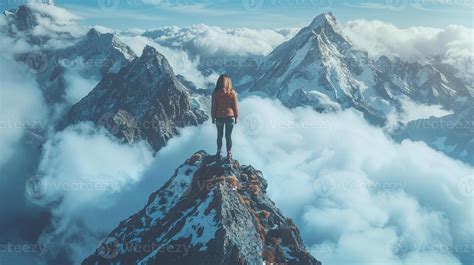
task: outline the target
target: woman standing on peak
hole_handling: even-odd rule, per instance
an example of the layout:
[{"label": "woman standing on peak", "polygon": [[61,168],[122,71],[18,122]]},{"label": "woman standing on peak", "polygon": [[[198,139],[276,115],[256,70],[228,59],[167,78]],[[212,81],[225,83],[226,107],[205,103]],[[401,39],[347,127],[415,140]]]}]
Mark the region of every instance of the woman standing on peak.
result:
[{"label": "woman standing on peak", "polygon": [[212,96],[212,103],[211,112],[212,122],[216,124],[217,130],[217,152],[216,156],[219,160],[221,157],[222,140],[224,133],[224,127],[225,129],[227,156],[228,161],[232,159],[232,141],[231,136],[234,124],[237,124],[238,112],[238,105],[237,94],[232,86],[232,82],[229,76],[225,74],[221,74],[218,79]]}]

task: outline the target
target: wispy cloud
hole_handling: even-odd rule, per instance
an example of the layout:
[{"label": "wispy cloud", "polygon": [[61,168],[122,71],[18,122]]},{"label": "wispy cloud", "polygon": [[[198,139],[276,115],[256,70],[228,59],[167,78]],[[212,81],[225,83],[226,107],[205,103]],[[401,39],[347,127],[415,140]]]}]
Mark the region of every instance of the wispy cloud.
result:
[{"label": "wispy cloud", "polygon": [[104,18],[127,19],[131,19],[135,20],[138,19],[146,21],[165,21],[166,19],[160,15],[154,14],[153,15],[144,13],[143,10],[125,10],[119,9],[103,10],[97,7],[93,7],[78,5],[66,5],[66,8],[70,9],[74,13],[84,19],[97,18],[104,19]]},{"label": "wispy cloud", "polygon": [[425,1],[417,1],[403,0],[401,1],[386,1],[381,3],[377,2],[346,3],[342,5],[346,7],[366,9],[375,9],[380,10],[399,11],[404,10],[408,8],[412,8],[421,11],[451,12],[471,12],[474,7],[474,2],[469,0],[463,1],[445,1],[441,0]]},{"label": "wispy cloud", "polygon": [[365,2],[361,3],[344,3],[343,5],[346,7],[358,8],[371,9],[375,9],[394,10],[392,11],[398,10],[405,1],[401,1],[401,4],[397,6],[388,4],[386,3]]},{"label": "wispy cloud", "polygon": [[198,15],[211,16],[219,17],[222,16],[234,15],[238,15],[243,13],[243,11],[227,9],[220,9],[212,5],[201,3],[195,3],[191,4],[182,4],[162,5],[158,5],[160,4],[155,5],[156,8],[177,13]]}]

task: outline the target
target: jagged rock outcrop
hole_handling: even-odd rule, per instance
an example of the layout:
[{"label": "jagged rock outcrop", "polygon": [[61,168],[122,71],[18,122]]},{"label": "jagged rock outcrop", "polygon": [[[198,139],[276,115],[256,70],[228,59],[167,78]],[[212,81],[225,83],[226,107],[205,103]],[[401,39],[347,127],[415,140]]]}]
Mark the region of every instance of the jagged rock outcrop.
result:
[{"label": "jagged rock outcrop", "polygon": [[140,211],[120,223],[101,244],[93,254],[84,260],[83,264],[190,264],[194,265],[267,264],[293,264],[297,265],[314,264],[321,264],[307,252],[294,223],[283,215],[266,194],[267,183],[260,172],[251,166],[240,166],[238,162],[222,162],[200,150],[178,168],[173,176],[157,191],[151,194],[145,207]]},{"label": "jagged rock outcrop", "polygon": [[100,81],[104,75],[111,73],[118,73],[121,68],[132,61],[137,57],[133,51],[112,33],[101,33],[92,27],[84,38],[79,39],[74,45],[63,49],[53,50],[45,50],[40,53],[44,56],[45,69],[37,72],[37,79],[47,103],[56,103],[63,102],[66,93],[67,81],[65,77],[69,71],[76,75],[88,80],[95,80]]},{"label": "jagged rock outcrop", "polygon": [[192,108],[190,97],[186,90],[176,77],[166,58],[152,47],[146,46],[141,56],[125,66],[116,74],[112,73],[105,75],[98,85],[84,98],[72,107],[58,128],[62,129],[68,125],[84,121],[91,121],[106,128],[110,132],[119,138],[124,139],[130,143],[143,139],[149,142],[155,150],[159,150],[172,137],[178,134],[178,128],[201,123],[209,117],[201,110]]}]

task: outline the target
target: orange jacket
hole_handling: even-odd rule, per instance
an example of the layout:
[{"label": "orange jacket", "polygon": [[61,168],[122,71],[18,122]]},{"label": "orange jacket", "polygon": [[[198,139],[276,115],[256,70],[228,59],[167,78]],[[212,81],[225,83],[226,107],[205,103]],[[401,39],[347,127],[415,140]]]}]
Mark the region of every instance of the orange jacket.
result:
[{"label": "orange jacket", "polygon": [[217,92],[213,93],[212,97],[212,101],[211,114],[213,120],[218,117],[234,117],[236,120],[238,117],[238,111],[237,94],[234,92],[230,93],[226,93],[222,90],[218,90]]}]

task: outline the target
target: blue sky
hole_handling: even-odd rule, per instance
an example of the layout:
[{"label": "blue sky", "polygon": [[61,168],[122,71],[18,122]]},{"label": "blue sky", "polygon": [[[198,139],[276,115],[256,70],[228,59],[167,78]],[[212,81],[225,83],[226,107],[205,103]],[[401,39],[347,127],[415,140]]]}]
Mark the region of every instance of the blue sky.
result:
[{"label": "blue sky", "polygon": [[[400,27],[421,26],[443,27],[450,24],[457,24],[472,28],[474,23],[474,0],[382,0],[378,1],[356,0],[214,0],[87,0],[83,1],[75,0],[57,0],[56,5],[69,9],[83,18],[81,23],[92,25],[100,25],[118,29],[137,28],[145,29],[171,25],[184,26],[200,23],[228,28],[235,27],[266,28],[297,27],[305,26],[317,15],[325,11],[332,11],[340,22],[361,18],[372,20],[379,20],[392,23]],[[9,9],[25,1],[17,0],[0,0],[3,9]]]}]

